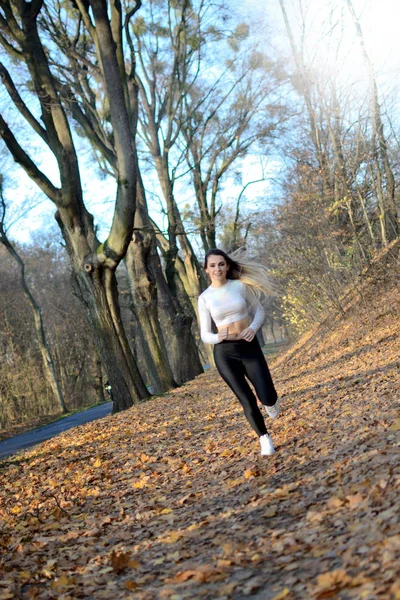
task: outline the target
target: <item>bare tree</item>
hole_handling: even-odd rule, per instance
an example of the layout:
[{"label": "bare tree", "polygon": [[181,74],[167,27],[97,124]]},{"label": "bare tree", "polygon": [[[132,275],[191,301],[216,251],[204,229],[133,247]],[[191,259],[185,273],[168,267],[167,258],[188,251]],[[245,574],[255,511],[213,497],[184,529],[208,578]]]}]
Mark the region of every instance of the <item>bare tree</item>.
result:
[{"label": "bare tree", "polygon": [[[185,155],[193,181],[200,218],[199,223],[200,235],[205,251],[216,246],[216,232],[217,218],[224,201],[218,201],[221,191],[221,184],[240,160],[253,150],[265,156],[267,143],[273,141],[289,116],[279,97],[279,91],[285,79],[277,64],[272,63],[260,52],[252,48],[245,48],[245,59],[240,53],[232,51],[232,55],[226,67],[213,79],[205,76],[200,79],[185,92],[183,87],[184,107],[182,132],[186,144]],[[231,38],[237,45],[245,25],[241,24]]]},{"label": "bare tree", "polygon": [[59,405],[63,413],[67,413],[67,408],[64,399],[62,391],[57,378],[52,355],[49,344],[47,340],[43,323],[41,308],[31,291],[25,277],[25,265],[23,260],[14,246],[11,242],[8,236],[5,224],[6,210],[6,204],[3,193],[3,184],[0,179],[0,241],[18,266],[21,286],[24,294],[31,307],[34,317],[37,339],[42,357],[45,376],[54,395],[55,400]]},{"label": "bare tree", "polygon": [[0,115],[0,134],[14,159],[54,204],[57,210],[56,217],[66,243],[71,262],[74,291],[83,304],[97,344],[101,358],[114,391],[114,411],[127,408],[149,394],[135,363],[121,322],[115,273],[116,268],[124,256],[132,234],[136,199],[137,172],[135,146],[135,133],[137,109],[134,85],[130,87],[131,93],[127,94],[129,77],[120,67],[120,53],[122,34],[121,9],[119,2],[111,2],[111,18],[106,3],[94,0],[89,3],[77,2],[80,14],[79,25],[94,42],[96,50],[97,66],[103,80],[105,95],[109,105],[109,129],[114,141],[116,158],[113,165],[118,173],[117,195],[112,225],[108,238],[101,244],[97,238],[92,216],[85,207],[79,170],[79,163],[68,117],[62,103],[57,79],[53,76],[51,53],[46,45],[52,42],[46,38],[46,33],[39,25],[44,6],[43,0],[10,2],[5,0],[0,3],[0,42],[8,55],[15,61],[27,67],[32,89],[40,108],[40,117],[35,116],[19,93],[16,83],[4,64],[0,64],[0,75],[12,101],[26,122],[56,159],[60,178],[60,187],[54,185],[27,153],[8,126],[4,118]]},{"label": "bare tree", "polygon": [[[392,168],[390,162],[387,143],[385,136],[379,101],[377,84],[372,63],[367,51],[365,44],[361,26],[356,14],[351,0],[346,0],[350,13],[352,17],[368,73],[370,82],[371,99],[372,107],[372,142],[374,153],[377,183],[378,202],[382,244],[385,246],[391,241],[398,238],[400,232],[397,209],[395,198],[395,181]],[[386,180],[386,189],[384,186],[384,180]]]},{"label": "bare tree", "polygon": [[[133,306],[147,359],[147,366],[153,391],[160,393],[199,374],[202,370],[195,341],[191,333],[191,325],[194,314],[191,305],[189,311],[185,310],[171,291],[166,288],[160,261],[156,249],[156,238],[148,212],[144,185],[137,163],[137,193],[138,209],[135,215],[134,232],[129,243],[126,261],[133,301]],[[81,26],[79,14],[74,10],[66,20],[59,19],[51,6],[47,6],[43,27],[62,53],[65,60],[54,66],[58,74],[58,83],[65,108],[72,116],[79,132],[91,142],[102,169],[114,178],[118,178],[117,157],[114,136],[110,134],[109,124],[110,117],[108,104],[104,102],[102,93],[104,81],[98,68],[94,40],[88,38],[86,29]],[[139,3],[126,14],[122,24],[127,43],[126,56],[121,53],[120,62],[127,74],[128,96],[136,98],[136,54],[132,39],[130,22]],[[189,304],[181,279],[180,300],[186,301],[185,306]],[[186,278],[184,261],[177,257],[182,273]],[[71,29],[71,20],[76,28]],[[166,340],[170,349],[167,353]]]},{"label": "bare tree", "polygon": [[[198,296],[205,284],[204,276],[185,230],[175,196],[174,185],[180,158],[175,164],[171,156],[180,134],[182,125],[183,96],[181,85],[190,86],[193,79],[197,77],[197,52],[201,42],[203,14],[210,10],[210,4],[202,0],[195,6],[188,0],[178,3],[167,0],[164,7],[157,6],[157,2],[151,0],[148,4],[146,16],[132,25],[132,32],[135,39],[138,64],[136,72],[136,77],[141,101],[139,113],[140,135],[152,158],[165,202],[168,222],[168,236],[164,244],[159,244],[166,263],[165,270],[169,287],[175,296],[185,303],[184,294],[188,295],[196,311]],[[179,273],[177,266],[179,244],[182,252],[184,272]]]}]

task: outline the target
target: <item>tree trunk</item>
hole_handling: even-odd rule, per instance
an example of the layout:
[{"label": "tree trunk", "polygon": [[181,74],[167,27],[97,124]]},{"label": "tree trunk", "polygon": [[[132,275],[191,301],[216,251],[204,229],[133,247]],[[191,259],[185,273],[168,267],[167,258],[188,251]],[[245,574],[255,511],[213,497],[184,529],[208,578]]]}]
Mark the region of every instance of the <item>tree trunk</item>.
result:
[{"label": "tree trunk", "polygon": [[192,247],[186,235],[180,213],[175,200],[173,193],[172,183],[169,175],[167,157],[163,156],[154,155],[155,164],[160,183],[167,206],[168,221],[169,247],[165,253],[166,263],[166,272],[167,280],[171,289],[176,296],[178,292],[176,281],[176,262],[178,254],[177,239],[183,252],[183,260],[185,272],[185,276],[182,280],[186,291],[195,312],[197,315],[197,298],[205,286],[205,280]]},{"label": "tree trunk", "polygon": [[[170,291],[173,297],[177,299],[180,305],[182,310],[193,318],[196,316],[196,311],[186,292],[186,288],[188,287],[187,276],[184,263],[178,254],[177,254],[174,261],[174,271],[172,280],[173,284],[171,287],[171,279],[169,279],[165,268],[165,274]],[[170,250],[169,241],[159,229],[152,219],[151,222],[154,230],[157,242],[157,246],[161,253],[166,265],[167,265],[170,255]]]},{"label": "tree trunk", "polygon": [[170,291],[161,271],[157,279],[157,284],[159,303],[159,315],[166,344],[168,344],[168,353],[175,380],[180,384],[192,379],[203,372],[203,370],[198,351],[191,329],[193,318],[182,312],[176,299],[171,296]]},{"label": "tree trunk", "polygon": [[94,380],[94,387],[95,391],[96,399],[98,403],[102,403],[106,402],[104,391],[104,387],[102,369],[102,365],[101,361],[98,357],[97,353],[95,353],[94,360],[95,367]]},{"label": "tree trunk", "polygon": [[158,310],[157,289],[154,277],[149,267],[149,257],[153,241],[151,231],[144,231],[142,220],[138,209],[135,219],[135,229],[125,259],[130,285],[134,312],[144,337],[144,353],[153,393],[160,394],[176,386],[170,365],[158,316]]},{"label": "tree trunk", "polygon": [[265,345],[265,341],[262,328],[260,328],[257,332],[256,336],[261,347],[262,347]]},{"label": "tree trunk", "polygon": [[[161,335],[158,339],[161,346],[168,348],[167,356],[172,372],[174,381],[179,385],[195,377],[203,372],[202,366],[194,337],[192,333],[193,314],[182,308],[178,298],[173,295],[164,275],[160,259],[157,250],[157,243],[155,231],[148,215],[145,193],[139,172],[138,199],[138,213],[140,213],[140,223],[143,231],[149,233],[149,242],[147,260],[147,277],[154,281],[157,294],[157,305],[159,322],[161,327]],[[182,284],[177,276],[180,291],[187,300],[187,296],[181,288]],[[159,329],[156,335],[160,336]],[[167,243],[164,237],[163,242]],[[129,267],[128,272],[131,277]],[[153,315],[153,324],[155,319]]]},{"label": "tree trunk", "polygon": [[115,270],[101,265],[95,266],[87,262],[83,271],[74,271],[72,279],[74,294],[84,304],[87,318],[92,328],[101,361],[104,366],[113,391],[113,413],[132,407],[132,400],[135,405],[142,399],[148,397],[149,393],[134,361],[122,324],[118,302],[118,294]]},{"label": "tree trunk", "polygon": [[[206,191],[202,179],[201,167],[199,161],[194,161],[192,169],[194,187],[198,206],[200,213],[200,234],[203,244],[204,252],[207,253],[209,249],[216,247],[215,238],[215,234],[210,243],[209,227],[211,220],[207,204]],[[195,157],[197,155],[197,151],[194,147],[194,143],[192,142],[193,149],[191,154]],[[188,141],[187,136],[186,139]]]}]

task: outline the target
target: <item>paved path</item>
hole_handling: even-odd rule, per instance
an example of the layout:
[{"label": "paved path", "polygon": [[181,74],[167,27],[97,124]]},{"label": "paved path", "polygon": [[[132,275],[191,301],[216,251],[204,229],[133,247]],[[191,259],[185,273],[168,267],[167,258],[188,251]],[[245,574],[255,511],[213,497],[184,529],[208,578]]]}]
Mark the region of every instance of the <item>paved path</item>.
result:
[{"label": "paved path", "polygon": [[5,458],[22,450],[38,444],[55,436],[61,432],[85,423],[96,420],[112,413],[112,402],[103,404],[61,419],[53,423],[35,429],[20,435],[18,435],[0,442],[0,459]]}]

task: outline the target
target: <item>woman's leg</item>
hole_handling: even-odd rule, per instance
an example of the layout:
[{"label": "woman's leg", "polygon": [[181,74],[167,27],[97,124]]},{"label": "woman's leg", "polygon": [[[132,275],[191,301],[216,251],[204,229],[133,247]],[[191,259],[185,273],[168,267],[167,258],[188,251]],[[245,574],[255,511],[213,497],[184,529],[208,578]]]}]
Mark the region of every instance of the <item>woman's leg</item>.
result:
[{"label": "woman's leg", "polygon": [[255,337],[252,342],[242,342],[242,359],[245,370],[245,374],[253,385],[260,401],[263,405],[272,406],[277,402],[277,395],[268,366],[263,353],[257,339]]},{"label": "woman's leg", "polygon": [[245,368],[241,359],[239,345],[242,343],[226,341],[218,344],[214,346],[214,356],[216,366],[220,375],[237,397],[243,408],[247,420],[259,437],[265,435],[267,431],[263,417],[258,407],[257,400],[245,378]]}]

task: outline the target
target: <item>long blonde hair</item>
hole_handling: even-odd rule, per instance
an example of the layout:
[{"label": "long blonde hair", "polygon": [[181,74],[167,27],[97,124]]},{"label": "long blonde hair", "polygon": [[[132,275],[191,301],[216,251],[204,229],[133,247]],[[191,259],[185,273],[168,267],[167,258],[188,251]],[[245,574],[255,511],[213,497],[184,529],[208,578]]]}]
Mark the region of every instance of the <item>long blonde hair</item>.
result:
[{"label": "long blonde hair", "polygon": [[213,255],[222,256],[226,261],[228,266],[227,279],[239,279],[244,283],[249,286],[256,297],[259,298],[262,294],[271,295],[275,295],[276,293],[274,286],[270,279],[267,268],[260,263],[248,259],[248,253],[245,249],[241,248],[228,255],[222,249],[211,249],[205,254],[204,267],[206,269],[209,256]]}]

